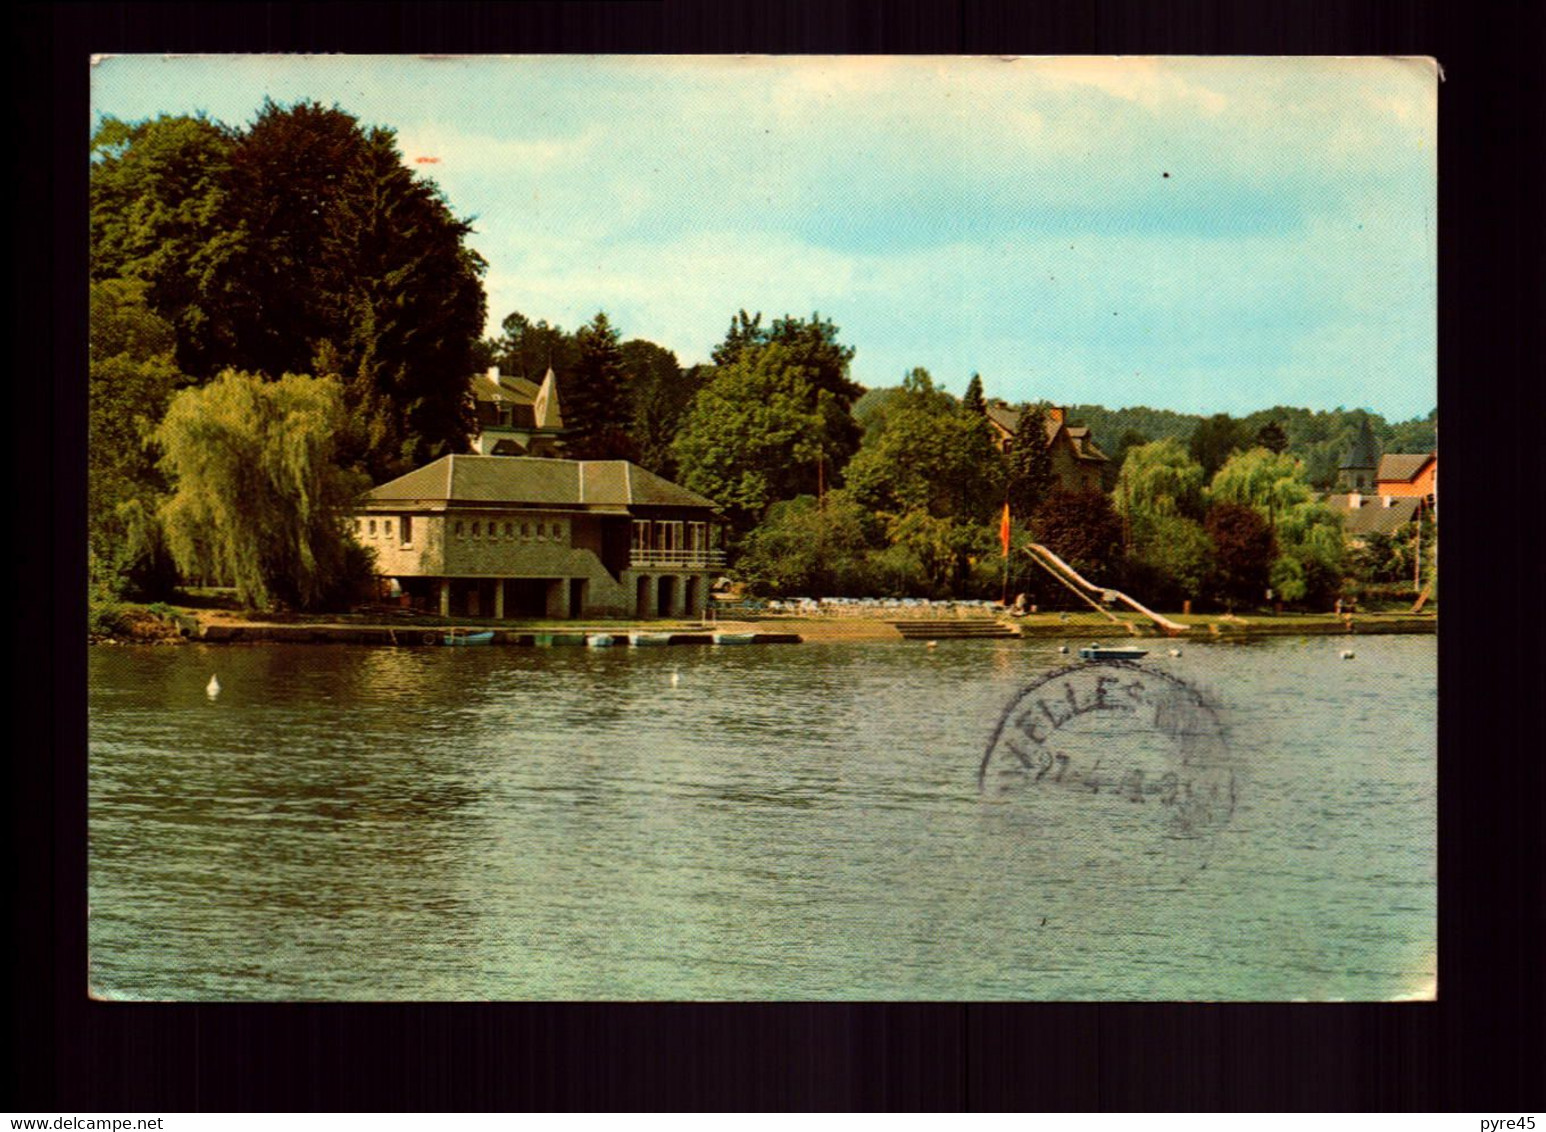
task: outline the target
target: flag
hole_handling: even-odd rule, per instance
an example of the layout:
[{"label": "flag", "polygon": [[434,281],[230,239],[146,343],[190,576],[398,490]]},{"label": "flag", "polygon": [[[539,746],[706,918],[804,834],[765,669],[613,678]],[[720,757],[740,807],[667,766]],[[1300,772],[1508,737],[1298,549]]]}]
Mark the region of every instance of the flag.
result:
[{"label": "flag", "polygon": [[1010,552],[1011,532],[1011,526],[1009,506],[1006,500],[1003,512],[1000,528],[1000,539],[1003,557],[1007,558]]}]

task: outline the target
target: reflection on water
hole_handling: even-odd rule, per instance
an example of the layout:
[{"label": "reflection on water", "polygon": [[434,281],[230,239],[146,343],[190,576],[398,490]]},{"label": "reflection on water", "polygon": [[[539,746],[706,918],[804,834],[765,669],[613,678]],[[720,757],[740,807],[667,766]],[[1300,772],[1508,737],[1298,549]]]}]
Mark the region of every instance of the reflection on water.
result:
[{"label": "reflection on water", "polygon": [[[92,650],[90,658],[90,983],[103,996],[185,999],[544,999],[711,998],[1182,999],[1389,998],[1420,991],[1435,976],[1435,640],[1424,636],[1360,639],[1356,663],[1339,663],[1334,638],[1194,648],[1144,661],[1199,688],[1219,710],[1239,800],[1217,832],[1189,839],[1169,835],[1152,796],[1067,790],[979,793],[976,774],[1000,716],[1022,687],[1065,662],[1052,645],[1008,641],[646,649],[384,649],[285,645]],[[212,672],[224,689],[214,703],[203,692]]]}]

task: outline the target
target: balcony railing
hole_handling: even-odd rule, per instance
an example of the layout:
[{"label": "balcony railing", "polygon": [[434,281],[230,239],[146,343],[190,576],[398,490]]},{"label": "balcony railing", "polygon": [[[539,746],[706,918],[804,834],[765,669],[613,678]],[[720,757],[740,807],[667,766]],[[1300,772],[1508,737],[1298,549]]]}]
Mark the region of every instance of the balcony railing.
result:
[{"label": "balcony railing", "polygon": [[724,565],[725,553],[723,549],[684,549],[670,550],[636,548],[630,551],[630,564],[635,567],[649,566],[654,567],[664,566],[690,568],[705,568],[720,567]]}]

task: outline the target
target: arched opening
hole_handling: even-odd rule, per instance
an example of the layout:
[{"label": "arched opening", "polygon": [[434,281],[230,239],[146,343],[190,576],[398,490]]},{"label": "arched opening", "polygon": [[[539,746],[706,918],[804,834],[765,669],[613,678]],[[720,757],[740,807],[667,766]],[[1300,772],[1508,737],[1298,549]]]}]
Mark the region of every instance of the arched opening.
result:
[{"label": "arched opening", "polygon": [[652,616],[650,597],[651,593],[650,577],[642,575],[638,577],[636,585],[635,616],[642,618]]},{"label": "arched opening", "polygon": [[661,617],[670,617],[676,615],[676,579],[671,576],[661,576],[659,580],[655,615]]},{"label": "arched opening", "polygon": [[684,589],[683,616],[691,618],[698,618],[702,616],[702,599],[701,592],[703,579],[697,576],[690,576],[685,580]]}]

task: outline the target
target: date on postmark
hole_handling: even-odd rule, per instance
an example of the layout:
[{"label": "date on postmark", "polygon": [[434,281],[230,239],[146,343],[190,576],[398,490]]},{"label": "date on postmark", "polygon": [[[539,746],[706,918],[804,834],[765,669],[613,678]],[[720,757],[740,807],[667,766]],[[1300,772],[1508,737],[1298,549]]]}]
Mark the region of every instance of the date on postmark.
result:
[{"label": "date on postmark", "polygon": [[1013,697],[996,725],[979,769],[979,788],[987,795],[1005,795],[1018,791],[1071,792],[1125,807],[1144,807],[1168,837],[1189,838],[1215,833],[1234,815],[1238,785],[1218,711],[1201,692],[1180,677],[1118,660],[1071,665],[1040,677]]}]

